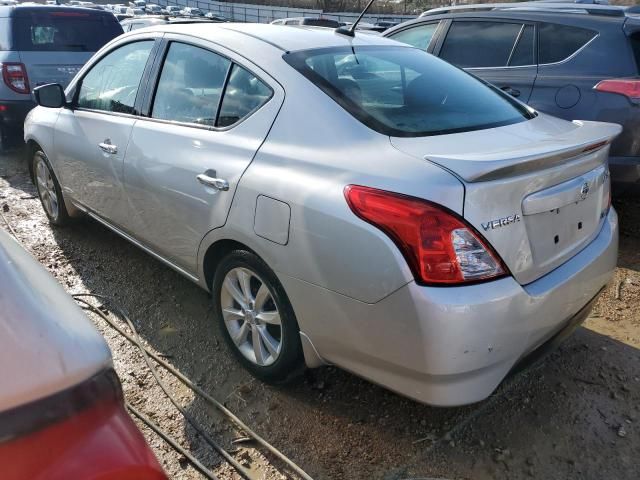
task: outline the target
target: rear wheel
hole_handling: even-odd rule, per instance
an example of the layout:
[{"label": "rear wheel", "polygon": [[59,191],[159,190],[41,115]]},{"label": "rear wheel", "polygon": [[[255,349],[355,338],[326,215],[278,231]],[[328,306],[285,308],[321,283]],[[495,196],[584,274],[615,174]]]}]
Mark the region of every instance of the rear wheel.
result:
[{"label": "rear wheel", "polygon": [[303,369],[303,359],[298,326],[293,310],[281,284],[272,270],[257,256],[251,252],[239,250],[229,254],[220,262],[214,277],[212,287],[213,303],[219,329],[229,347],[244,367],[261,380],[272,383],[282,383],[297,375]]},{"label": "rear wheel", "polygon": [[46,156],[41,150],[35,150],[33,157],[33,169],[36,186],[41,203],[50,223],[59,226],[65,225],[69,222],[69,218],[61,191],[59,184],[53,172]]}]

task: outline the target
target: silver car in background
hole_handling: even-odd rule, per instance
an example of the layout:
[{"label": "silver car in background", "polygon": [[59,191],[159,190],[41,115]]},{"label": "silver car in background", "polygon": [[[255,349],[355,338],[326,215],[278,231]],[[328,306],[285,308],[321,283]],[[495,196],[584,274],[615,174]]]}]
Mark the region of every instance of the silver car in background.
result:
[{"label": "silver car in background", "polygon": [[79,73],[64,93],[56,84],[36,90],[39,106],[26,118],[25,135],[38,192],[51,224],[62,225],[83,211],[211,292],[219,329],[239,361],[256,376],[270,382],[283,382],[303,367],[334,364],[419,401],[446,407],[485,399],[522,358],[581,322],[616,267],[619,222],[610,202],[607,156],[610,142],[621,130],[614,124],[560,120],[535,111],[472,76],[420,50],[383,38],[367,35],[346,36],[328,29],[249,24],[159,26],[127,34],[106,45]]}]

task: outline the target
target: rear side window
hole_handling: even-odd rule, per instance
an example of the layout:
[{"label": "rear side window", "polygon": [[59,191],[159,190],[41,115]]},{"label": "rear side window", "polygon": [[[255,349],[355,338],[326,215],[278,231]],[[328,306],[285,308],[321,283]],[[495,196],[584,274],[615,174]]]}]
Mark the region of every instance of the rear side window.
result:
[{"label": "rear side window", "polygon": [[77,100],[77,107],[88,109],[131,114],[135,114],[135,102],[142,75],[154,43],[153,41],[141,41],[128,44],[118,48],[107,55],[97,62],[83,78]]},{"label": "rear side window", "polygon": [[427,49],[437,29],[439,22],[424,24],[411,28],[403,30],[390,36],[394,40],[411,45],[417,48],[425,50]]},{"label": "rear side window", "polygon": [[163,66],[155,97],[152,112],[153,118],[203,125],[214,126],[218,107],[226,79],[231,63],[228,59],[207,50],[190,45],[173,42],[170,47]]},{"label": "rear side window", "polygon": [[546,23],[540,23],[538,26],[539,38],[539,49],[538,58],[540,64],[556,63],[565,60],[596,36],[597,32],[590,30],[576,27]]},{"label": "rear side window", "polygon": [[448,62],[463,68],[484,67],[500,67],[507,66],[512,51],[523,25],[522,23],[487,22],[477,21],[464,22],[460,21],[452,24],[440,52],[439,56]]},{"label": "rear side window", "polygon": [[222,127],[233,125],[257,109],[269,100],[272,94],[271,89],[251,73],[237,65],[234,65],[226,88],[222,102],[218,119],[217,126]]},{"label": "rear side window", "polygon": [[21,51],[66,51],[95,52],[112,39],[123,33],[122,28],[113,15],[76,12],[61,12],[42,12],[34,13],[27,17],[19,16],[13,18],[13,37],[14,49]]},{"label": "rear side window", "polygon": [[386,135],[408,137],[414,137],[452,133],[490,128],[521,122],[534,117],[531,112],[508,96],[488,86],[476,78],[421,50],[405,47],[373,47],[343,47],[302,51],[283,55],[286,61],[352,115],[370,128]]},{"label": "rear side window", "polygon": [[231,126],[247,116],[264,104],[271,96],[272,90],[251,73],[222,56],[208,50],[190,45],[174,42],[170,47],[163,66],[152,109],[153,118],[200,125],[224,127]]}]

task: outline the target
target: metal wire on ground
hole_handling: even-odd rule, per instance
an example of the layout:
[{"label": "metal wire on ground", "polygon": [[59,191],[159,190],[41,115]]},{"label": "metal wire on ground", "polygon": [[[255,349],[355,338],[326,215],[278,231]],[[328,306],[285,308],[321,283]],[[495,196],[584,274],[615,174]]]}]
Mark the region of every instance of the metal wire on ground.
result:
[{"label": "metal wire on ground", "polygon": [[210,472],[206,466],[205,466],[172,438],[147,417],[130,404],[131,403],[125,402],[126,406],[129,411],[152,430],[166,442],[175,450],[181,454],[202,474],[210,480],[220,480],[214,474]]},{"label": "metal wire on ground", "polygon": [[[245,478],[249,478],[246,469],[242,466],[200,428],[195,420],[175,401],[164,384],[159,377],[148,357],[152,358],[159,364],[205,400],[224,414],[237,426],[289,467],[304,480],[314,480],[305,471],[250,428],[221,403],[213,398],[193,382],[165,361],[142,345],[139,335],[128,315],[123,310],[112,298],[103,295],[88,293],[71,295],[77,300],[81,302],[91,310],[102,318],[114,329],[139,348],[148,367],[156,380],[169,399],[196,430]],[[110,303],[118,312],[122,318],[127,324],[133,335],[126,332],[117,325],[100,310],[82,298],[91,297]]]}]

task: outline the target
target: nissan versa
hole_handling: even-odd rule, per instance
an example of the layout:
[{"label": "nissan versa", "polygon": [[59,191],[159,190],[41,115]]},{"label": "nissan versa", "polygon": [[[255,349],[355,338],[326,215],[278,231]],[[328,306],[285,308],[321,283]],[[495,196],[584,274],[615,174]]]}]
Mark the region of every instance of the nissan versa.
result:
[{"label": "nissan versa", "polygon": [[241,363],[256,376],[271,383],[284,381],[306,366],[334,364],[419,401],[442,406],[465,404],[485,399],[521,359],[582,321],[615,268],[618,242],[618,218],[611,206],[607,159],[610,142],[622,129],[616,124],[560,120],[538,112],[459,69],[416,48],[371,35],[347,36],[329,29],[250,24],[155,26],[118,37],[98,52],[64,91],[58,84],[36,88],[37,107],[27,117],[25,129],[29,160],[42,204],[52,224],[63,225],[83,211],[211,292],[219,330]]}]

